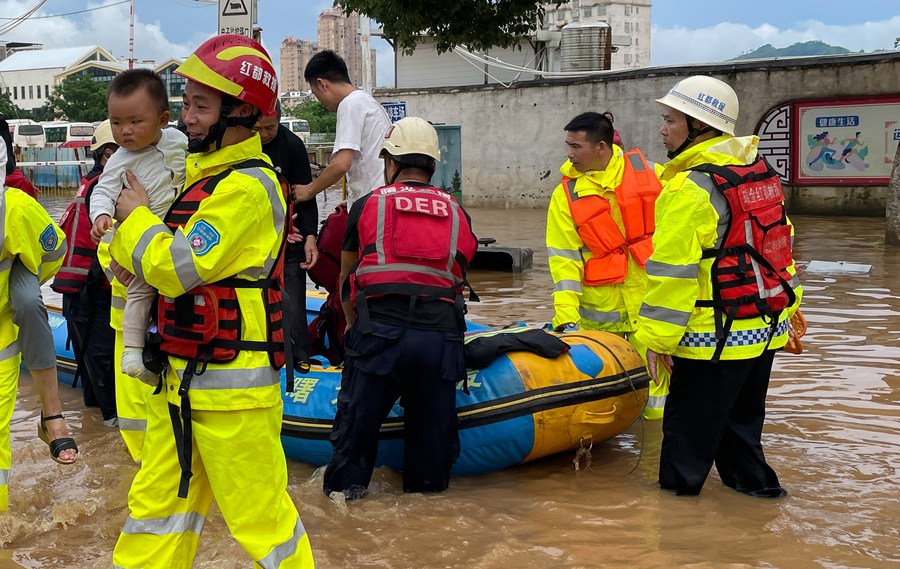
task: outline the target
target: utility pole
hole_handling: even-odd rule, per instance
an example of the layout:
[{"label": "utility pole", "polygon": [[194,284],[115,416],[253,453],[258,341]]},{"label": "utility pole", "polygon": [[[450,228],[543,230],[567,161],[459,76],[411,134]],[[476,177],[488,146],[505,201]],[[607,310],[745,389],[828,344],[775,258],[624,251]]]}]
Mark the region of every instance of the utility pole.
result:
[{"label": "utility pole", "polygon": [[366,16],[359,14],[359,24],[361,37],[362,65],[362,87],[365,92],[372,93],[374,86],[373,75],[371,65],[370,49],[371,43],[371,26],[370,19]]},{"label": "utility pole", "polygon": [[134,62],[134,0],[131,0],[130,5],[130,25],[129,48],[129,53],[128,68],[133,70]]}]

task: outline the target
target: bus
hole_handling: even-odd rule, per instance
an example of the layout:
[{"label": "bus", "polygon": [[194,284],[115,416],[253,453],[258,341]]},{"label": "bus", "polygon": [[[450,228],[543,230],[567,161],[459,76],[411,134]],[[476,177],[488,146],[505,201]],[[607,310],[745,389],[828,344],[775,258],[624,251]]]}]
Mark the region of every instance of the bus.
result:
[{"label": "bus", "polygon": [[43,124],[45,135],[45,142],[46,146],[72,148],[89,146],[94,132],[94,127],[91,123],[85,122],[44,122]]},{"label": "bus", "polygon": [[286,128],[301,139],[305,144],[309,144],[310,140],[310,127],[307,120],[302,119],[288,118],[286,117],[281,119],[280,124]]},{"label": "bus", "polygon": [[15,147],[45,147],[45,137],[44,130],[42,125],[30,119],[9,119],[8,122],[14,148]]}]

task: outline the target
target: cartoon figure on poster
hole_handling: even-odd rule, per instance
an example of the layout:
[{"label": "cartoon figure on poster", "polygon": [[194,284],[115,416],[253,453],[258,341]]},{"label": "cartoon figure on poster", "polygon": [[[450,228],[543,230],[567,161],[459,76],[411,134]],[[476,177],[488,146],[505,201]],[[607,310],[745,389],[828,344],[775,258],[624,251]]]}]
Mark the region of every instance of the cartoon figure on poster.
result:
[{"label": "cartoon figure on poster", "polygon": [[870,166],[865,161],[868,154],[868,147],[860,137],[862,131],[857,131],[854,136],[839,141],[836,135],[829,139],[829,131],[823,131],[817,134],[807,136],[807,141],[810,148],[807,159],[810,170],[820,172],[827,168],[833,170],[844,170],[848,165],[861,172]]}]

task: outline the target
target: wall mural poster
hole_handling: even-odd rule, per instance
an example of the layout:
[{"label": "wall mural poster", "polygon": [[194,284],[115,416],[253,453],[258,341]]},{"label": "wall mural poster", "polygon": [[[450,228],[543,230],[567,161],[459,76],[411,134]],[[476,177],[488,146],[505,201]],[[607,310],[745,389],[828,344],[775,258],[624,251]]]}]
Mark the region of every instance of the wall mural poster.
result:
[{"label": "wall mural poster", "polygon": [[889,178],[894,156],[900,139],[900,100],[797,103],[796,157],[798,161],[796,175],[797,182],[816,182],[886,183]]}]

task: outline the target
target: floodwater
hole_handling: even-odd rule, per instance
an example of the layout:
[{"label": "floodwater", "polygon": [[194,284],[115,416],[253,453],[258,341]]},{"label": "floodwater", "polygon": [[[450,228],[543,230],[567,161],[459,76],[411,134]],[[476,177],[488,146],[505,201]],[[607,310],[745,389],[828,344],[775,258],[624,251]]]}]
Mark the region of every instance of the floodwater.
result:
[{"label": "floodwater", "polygon": [[[809,323],[804,355],[779,354],[772,380],[764,442],[768,459],[791,494],[785,499],[770,501],[748,498],[723,487],[714,471],[701,496],[682,499],[656,489],[660,438],[660,423],[636,423],[623,434],[594,449],[591,470],[573,471],[571,455],[560,455],[488,475],[453,478],[449,492],[431,496],[401,494],[400,475],[387,469],[376,469],[369,498],[352,504],[331,503],[320,491],[320,473],[306,464],[289,461],[289,491],[299,508],[320,568],[592,568],[596,567],[691,568],[875,568],[900,566],[899,494],[900,480],[900,377],[900,262],[896,250],[883,247],[883,219],[796,217],[796,257],[803,267],[811,260],[845,260],[874,266],[868,276],[800,274],[805,288],[803,311]],[[12,422],[13,454],[10,512],[0,516],[0,567],[110,567],[113,546],[126,516],[126,493],[137,467],[128,461],[118,432],[102,426],[97,409],[83,409],[78,391],[60,388],[70,424],[82,450],[77,466],[55,465],[34,432],[39,410],[35,389],[24,373]],[[534,250],[534,268],[525,274],[479,273],[470,277],[483,302],[470,306],[470,318],[500,325],[519,320],[540,325],[551,318],[550,281],[543,242],[543,210],[475,210],[471,211],[477,233],[507,246],[528,246]],[[251,567],[250,560],[230,537],[220,515],[214,511],[205,527],[195,567],[220,568]],[[58,214],[64,201],[45,198],[46,206]],[[326,213],[337,199],[330,195]]]}]

